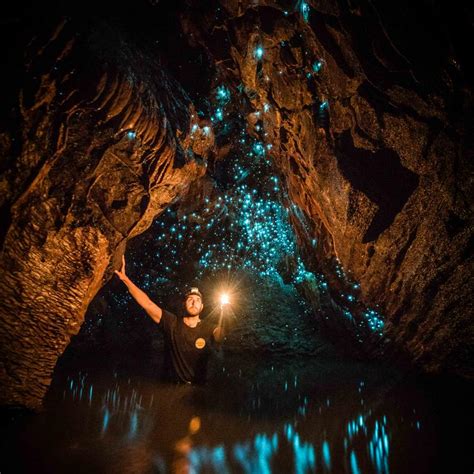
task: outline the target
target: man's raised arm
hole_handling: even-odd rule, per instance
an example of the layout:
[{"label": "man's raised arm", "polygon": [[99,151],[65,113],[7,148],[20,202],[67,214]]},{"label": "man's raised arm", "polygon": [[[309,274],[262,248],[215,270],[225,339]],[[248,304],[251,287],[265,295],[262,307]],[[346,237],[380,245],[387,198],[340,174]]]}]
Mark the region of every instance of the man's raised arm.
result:
[{"label": "man's raised arm", "polygon": [[137,302],[156,323],[160,322],[162,315],[162,309],[151,300],[146,293],[136,286],[128,277],[125,272],[125,258],[126,257],[122,256],[122,266],[120,271],[116,270],[114,271],[118,276],[124,283],[127,287],[130,293]]}]

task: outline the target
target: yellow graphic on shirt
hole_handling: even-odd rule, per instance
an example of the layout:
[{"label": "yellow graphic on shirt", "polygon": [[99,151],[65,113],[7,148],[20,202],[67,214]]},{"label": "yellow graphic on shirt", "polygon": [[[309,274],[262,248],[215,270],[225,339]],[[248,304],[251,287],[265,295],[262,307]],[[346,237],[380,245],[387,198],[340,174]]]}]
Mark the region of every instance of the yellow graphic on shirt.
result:
[{"label": "yellow graphic on shirt", "polygon": [[203,349],[206,344],[205,339],[201,338],[197,338],[195,342],[195,347],[199,349]]}]

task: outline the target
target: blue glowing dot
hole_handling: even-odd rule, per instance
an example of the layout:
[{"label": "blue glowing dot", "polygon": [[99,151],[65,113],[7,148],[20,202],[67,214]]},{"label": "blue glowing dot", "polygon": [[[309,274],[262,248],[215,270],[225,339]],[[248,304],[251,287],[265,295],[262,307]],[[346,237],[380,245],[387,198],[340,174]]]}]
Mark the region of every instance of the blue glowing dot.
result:
[{"label": "blue glowing dot", "polygon": [[320,110],[324,110],[328,109],[329,105],[327,101],[323,101],[320,105],[319,108]]},{"label": "blue glowing dot", "polygon": [[323,460],[326,469],[330,470],[331,468],[331,460],[329,444],[326,440],[325,442],[324,440],[322,448]]},{"label": "blue glowing dot", "polygon": [[301,1],[300,6],[300,12],[305,22],[308,22],[309,18],[310,8],[308,4],[304,1]]},{"label": "blue glowing dot", "polygon": [[322,64],[323,65],[321,61],[317,61],[313,63],[312,68],[315,73],[319,73],[322,68]]},{"label": "blue glowing dot", "polygon": [[205,135],[209,135],[210,131],[210,127],[206,126],[203,129],[203,131]]},{"label": "blue glowing dot", "polygon": [[223,119],[223,110],[220,108],[219,108],[216,110],[215,117],[218,121],[222,121]]},{"label": "blue glowing dot", "polygon": [[259,46],[255,49],[254,54],[255,58],[258,60],[262,59],[262,58],[264,54],[264,50],[262,46]]},{"label": "blue glowing dot", "polygon": [[132,131],[128,131],[127,134],[127,138],[130,140],[132,140],[136,138],[136,132]]},{"label": "blue glowing dot", "polygon": [[263,156],[265,153],[265,149],[262,143],[261,143],[258,142],[254,144],[253,149],[254,153],[258,156]]},{"label": "blue glowing dot", "polygon": [[222,103],[228,102],[230,99],[230,91],[224,86],[222,85],[216,88],[216,96],[218,101]]}]

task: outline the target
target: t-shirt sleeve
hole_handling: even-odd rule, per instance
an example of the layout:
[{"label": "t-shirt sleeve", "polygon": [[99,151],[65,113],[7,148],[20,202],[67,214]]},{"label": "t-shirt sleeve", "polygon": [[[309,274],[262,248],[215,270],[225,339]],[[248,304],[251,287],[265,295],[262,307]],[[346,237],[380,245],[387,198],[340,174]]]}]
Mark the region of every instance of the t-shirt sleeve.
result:
[{"label": "t-shirt sleeve", "polygon": [[162,316],[159,325],[159,327],[163,329],[163,331],[169,333],[174,324],[176,324],[176,316],[172,313],[168,311],[164,310],[162,310]]}]

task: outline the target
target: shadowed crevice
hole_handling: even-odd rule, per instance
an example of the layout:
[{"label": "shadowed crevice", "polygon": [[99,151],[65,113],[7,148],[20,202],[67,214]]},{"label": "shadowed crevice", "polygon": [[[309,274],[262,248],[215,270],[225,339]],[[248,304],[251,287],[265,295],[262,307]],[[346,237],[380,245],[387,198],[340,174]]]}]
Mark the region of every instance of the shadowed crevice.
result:
[{"label": "shadowed crevice", "polygon": [[336,154],[340,168],[345,178],[350,181],[352,186],[362,192],[373,202],[377,205],[378,209],[363,238],[362,243],[375,241],[383,231],[387,229],[393,222],[396,216],[402,209],[418,185],[419,179],[417,175],[402,165],[398,156],[392,149],[382,148],[374,152],[355,147],[350,132],[346,131],[337,138],[336,146],[337,150]]}]

